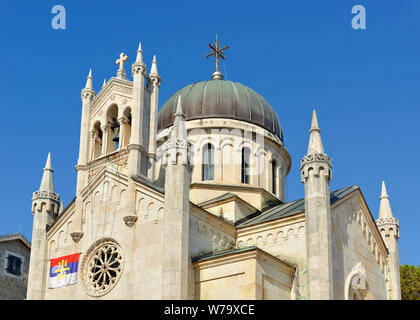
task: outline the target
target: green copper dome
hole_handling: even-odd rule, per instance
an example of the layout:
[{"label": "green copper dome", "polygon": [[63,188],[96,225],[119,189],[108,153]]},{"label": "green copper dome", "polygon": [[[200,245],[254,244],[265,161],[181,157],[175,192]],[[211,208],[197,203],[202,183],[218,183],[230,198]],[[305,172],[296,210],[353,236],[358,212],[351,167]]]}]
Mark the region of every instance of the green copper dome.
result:
[{"label": "green copper dome", "polygon": [[276,113],[263,97],[250,88],[239,83],[222,80],[210,80],[193,83],[178,91],[163,105],[159,112],[158,119],[158,132],[173,125],[174,117],[178,96],[181,94],[182,108],[187,120],[211,118],[224,118],[240,120],[254,124],[264,128],[277,136],[283,141],[282,129]]}]

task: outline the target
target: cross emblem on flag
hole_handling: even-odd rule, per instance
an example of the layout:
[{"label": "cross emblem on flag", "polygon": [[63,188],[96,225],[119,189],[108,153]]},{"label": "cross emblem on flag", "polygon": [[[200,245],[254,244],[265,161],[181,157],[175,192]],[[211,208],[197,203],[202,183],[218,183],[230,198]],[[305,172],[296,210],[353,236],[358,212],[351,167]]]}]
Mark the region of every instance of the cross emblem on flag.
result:
[{"label": "cross emblem on flag", "polygon": [[51,259],[50,268],[49,284],[49,288],[57,288],[76,283],[77,281],[77,277],[79,257],[79,253],[74,254],[57,258],[55,259]]}]

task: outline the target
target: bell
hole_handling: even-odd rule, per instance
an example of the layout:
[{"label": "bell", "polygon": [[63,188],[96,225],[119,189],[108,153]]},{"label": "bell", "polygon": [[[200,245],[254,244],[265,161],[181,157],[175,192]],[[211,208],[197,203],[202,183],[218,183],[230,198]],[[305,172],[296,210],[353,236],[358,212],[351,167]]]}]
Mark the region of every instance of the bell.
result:
[{"label": "bell", "polygon": [[113,130],[113,134],[112,141],[116,143],[120,142],[119,141],[119,136],[120,126],[116,118],[113,118],[113,122],[111,124],[111,129]]},{"label": "bell", "polygon": [[114,133],[112,138],[112,142],[113,141],[117,143],[119,142],[119,129],[121,128],[117,127],[115,128],[114,129]]}]

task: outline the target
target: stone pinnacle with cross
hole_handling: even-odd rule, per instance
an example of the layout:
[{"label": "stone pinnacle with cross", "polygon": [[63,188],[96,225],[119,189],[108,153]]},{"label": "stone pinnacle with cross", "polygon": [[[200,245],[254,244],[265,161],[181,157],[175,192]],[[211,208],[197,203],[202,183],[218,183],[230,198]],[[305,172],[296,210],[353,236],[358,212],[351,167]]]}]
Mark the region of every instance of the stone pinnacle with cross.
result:
[{"label": "stone pinnacle with cross", "polygon": [[223,51],[229,48],[228,46],[223,47],[219,46],[219,42],[216,34],[216,39],[214,44],[209,43],[208,47],[209,46],[211,50],[211,52],[205,56],[208,58],[211,56],[215,57],[215,67],[216,65],[215,71],[212,75],[211,79],[214,80],[223,80],[223,78],[224,78],[222,74],[219,70],[219,57],[225,60],[225,58],[223,55]]},{"label": "stone pinnacle with cross", "polygon": [[124,79],[126,79],[126,73],[124,69],[124,64],[128,59],[127,55],[123,54],[125,53],[120,53],[120,58],[115,61],[115,63],[119,65],[119,68],[117,72],[117,78]]}]

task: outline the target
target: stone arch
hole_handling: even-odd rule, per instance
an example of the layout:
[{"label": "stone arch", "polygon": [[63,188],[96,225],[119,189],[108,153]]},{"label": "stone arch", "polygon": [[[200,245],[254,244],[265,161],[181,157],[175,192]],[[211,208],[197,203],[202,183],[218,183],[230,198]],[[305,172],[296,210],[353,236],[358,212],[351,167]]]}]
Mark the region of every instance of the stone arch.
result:
[{"label": "stone arch", "polygon": [[55,248],[55,240],[51,240],[49,247],[49,255],[48,255],[50,259],[53,255],[53,251]]},{"label": "stone arch", "polygon": [[252,238],[249,238],[247,241],[247,247],[255,245],[254,244],[254,242]]},{"label": "stone arch", "polygon": [[155,202],[154,204],[154,202],[150,202],[147,207],[147,211],[145,215],[146,218],[153,215],[154,211]]},{"label": "stone arch", "polygon": [[366,278],[366,271],[364,267],[360,261],[353,267],[351,271],[346,278],[344,286],[344,290],[345,290],[344,294],[345,300],[365,300],[367,297],[367,290],[368,288]]},{"label": "stone arch", "polygon": [[274,244],[274,238],[273,234],[269,233],[266,238],[266,244],[269,245],[269,246]]},{"label": "stone arch", "polygon": [[263,238],[262,236],[258,236],[256,240],[256,245],[260,247],[264,246],[263,245]]}]

